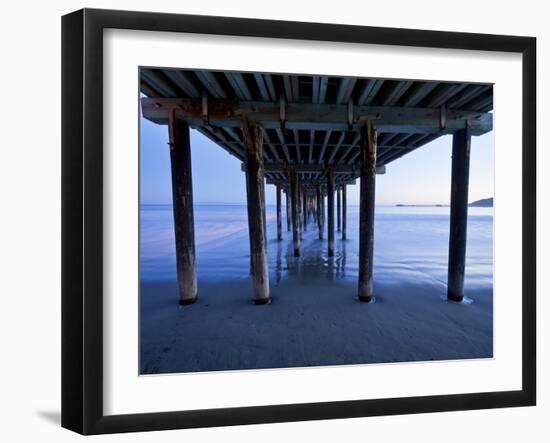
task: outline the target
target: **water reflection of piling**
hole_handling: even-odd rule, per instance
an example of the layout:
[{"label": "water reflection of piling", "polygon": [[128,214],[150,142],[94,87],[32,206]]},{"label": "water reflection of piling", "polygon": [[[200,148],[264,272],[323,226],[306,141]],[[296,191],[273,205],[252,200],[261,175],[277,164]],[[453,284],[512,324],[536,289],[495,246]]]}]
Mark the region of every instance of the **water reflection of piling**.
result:
[{"label": "water reflection of piling", "polygon": [[283,242],[277,242],[277,249],[275,265],[275,282],[277,287],[282,279],[282,275],[283,271],[282,266]]}]

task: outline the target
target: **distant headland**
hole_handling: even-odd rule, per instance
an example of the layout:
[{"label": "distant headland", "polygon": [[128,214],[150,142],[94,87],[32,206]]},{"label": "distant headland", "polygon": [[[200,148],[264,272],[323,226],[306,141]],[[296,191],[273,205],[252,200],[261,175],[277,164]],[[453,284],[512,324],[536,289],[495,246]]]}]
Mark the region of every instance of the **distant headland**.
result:
[{"label": "distant headland", "polygon": [[481,199],[473,202],[468,205],[471,207],[493,207],[493,198],[487,198],[485,199]]},{"label": "distant headland", "polygon": [[[472,202],[467,206],[474,207],[493,207],[493,198],[485,198],[487,199],[482,199]],[[395,207],[449,207],[449,205],[437,204],[396,204]]]}]

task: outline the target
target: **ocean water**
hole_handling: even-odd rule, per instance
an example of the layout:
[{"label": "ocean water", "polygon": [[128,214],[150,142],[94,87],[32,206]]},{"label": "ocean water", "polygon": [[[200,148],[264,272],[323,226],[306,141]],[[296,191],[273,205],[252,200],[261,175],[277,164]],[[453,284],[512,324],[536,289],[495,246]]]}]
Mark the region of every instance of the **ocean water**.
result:
[{"label": "ocean water", "polygon": [[316,224],[311,222],[303,235],[301,257],[294,257],[291,232],[286,231],[286,215],[283,207],[283,241],[277,241],[275,207],[267,206],[267,230],[271,304],[260,308],[252,303],[246,206],[235,205],[196,205],[195,213],[198,290],[198,303],[179,307],[171,206],[141,206],[140,368],[141,374],[154,374],[293,367],[487,358],[493,357],[492,209],[469,208],[465,294],[473,303],[451,303],[446,301],[447,262],[449,227],[449,207],[377,207],[375,220],[374,271],[375,304],[359,303],[356,298],[358,265],[358,235],[359,207],[348,206],[348,239],[344,241],[336,232],[336,255],[327,257],[327,240],[319,240]]},{"label": "ocean water", "polygon": [[[447,277],[448,240],[449,236],[449,207],[411,207],[377,206],[375,220],[374,281],[386,284],[416,283],[426,285],[445,285]],[[317,225],[312,220],[303,234],[301,258],[293,257],[292,233],[286,230],[286,209],[283,204],[283,241],[277,241],[275,206],[266,207],[269,267],[271,284],[278,284],[290,275],[305,281],[310,278],[357,280],[359,206],[348,206],[347,219],[347,240],[342,242],[340,233],[336,232],[336,257],[327,257],[326,222],[323,242],[318,239]],[[195,230],[198,282],[244,279],[249,277],[249,249],[246,205],[199,204],[195,206]],[[172,209],[171,205],[142,205],[140,211],[140,277],[142,282],[176,281],[174,235]],[[471,289],[492,289],[493,239],[493,208],[469,208],[465,286]]]}]

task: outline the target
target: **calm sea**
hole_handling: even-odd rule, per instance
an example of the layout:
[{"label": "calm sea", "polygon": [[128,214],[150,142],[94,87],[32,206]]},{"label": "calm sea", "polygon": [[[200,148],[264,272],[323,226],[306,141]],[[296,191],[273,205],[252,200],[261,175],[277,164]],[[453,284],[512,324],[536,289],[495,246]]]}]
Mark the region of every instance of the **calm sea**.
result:
[{"label": "calm sea", "polygon": [[[449,227],[449,207],[403,207],[377,206],[375,221],[375,281],[399,284],[404,281],[440,285],[446,282]],[[318,240],[317,227],[312,221],[303,236],[302,255],[298,260],[292,255],[292,233],[287,231],[285,210],[283,206],[283,241],[276,241],[275,206],[268,206],[266,210],[267,218],[269,267],[272,284],[277,284],[290,274],[297,274],[304,279],[322,274],[335,279],[357,279],[359,206],[348,206],[347,241],[340,240],[340,233],[336,233],[336,257],[327,257],[326,228],[323,242]],[[216,280],[249,278],[249,250],[246,205],[195,205],[195,228],[197,263],[198,280]],[[168,281],[176,279],[172,207],[168,205],[142,205],[140,211],[140,273],[142,281]],[[466,287],[492,288],[493,238],[493,208],[469,208],[466,271]]]}]

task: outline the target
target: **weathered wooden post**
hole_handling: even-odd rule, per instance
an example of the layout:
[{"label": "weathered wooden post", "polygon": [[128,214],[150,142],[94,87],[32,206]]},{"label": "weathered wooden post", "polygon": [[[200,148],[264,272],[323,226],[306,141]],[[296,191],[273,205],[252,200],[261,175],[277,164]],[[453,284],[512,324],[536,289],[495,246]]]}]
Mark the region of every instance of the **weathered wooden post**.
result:
[{"label": "weathered wooden post", "polygon": [[451,195],[450,210],[450,225],[449,248],[448,275],[448,291],[447,295],[449,300],[459,302],[463,300],[464,294],[464,281],[466,248],[467,226],[470,149],[471,138],[469,128],[456,131],[453,135],[452,157]]},{"label": "weathered wooden post", "polygon": [[287,229],[288,232],[292,231],[291,230],[291,215],[290,192],[288,188],[286,190],[285,188],[286,204],[286,208],[285,206],[286,211]]},{"label": "weathered wooden post", "polygon": [[319,237],[320,240],[324,239],[323,238],[323,224],[322,201],[323,197],[321,185],[322,184],[318,183],[316,189],[316,195],[317,193],[316,202],[316,209],[317,213],[316,213],[318,229]]},{"label": "weathered wooden post", "polygon": [[254,293],[254,303],[259,304],[265,304],[270,302],[269,278],[267,260],[267,248],[265,230],[265,198],[262,130],[259,125],[245,121],[242,125],[242,129],[245,146],[246,178],[247,182],[247,199],[249,234],[251,245],[251,262]]},{"label": "weathered wooden post", "polygon": [[300,242],[301,238],[300,229],[299,198],[300,191],[299,190],[298,176],[296,170],[292,169],[290,172],[290,190],[292,209],[293,242],[294,254],[296,256],[300,256]]},{"label": "weathered wooden post", "polygon": [[282,240],[282,218],[281,197],[281,187],[280,185],[276,185],[276,201],[277,223],[277,238],[278,240]]},{"label": "weathered wooden post", "polygon": [[328,214],[328,256],[334,256],[335,244],[335,240],[334,238],[335,234],[334,211],[334,195],[335,191],[334,186],[334,178],[333,171],[329,169],[327,176],[327,192]]},{"label": "weathered wooden post", "polygon": [[361,302],[371,302],[373,295],[373,254],[374,232],[375,188],[376,166],[376,129],[370,120],[362,127],[360,150],[360,213],[359,240],[360,244],[359,257],[359,268],[358,297]]},{"label": "weathered wooden post", "polygon": [[337,205],[336,209],[337,217],[337,232],[341,232],[341,187],[337,185],[336,189],[337,195]]},{"label": "weathered wooden post", "polygon": [[302,205],[303,225],[303,231],[307,231],[308,216],[307,199],[307,191],[305,187],[305,185],[302,189]]},{"label": "weathered wooden post", "polygon": [[342,235],[342,239],[344,240],[346,239],[347,217],[347,186],[345,183],[341,186],[342,198],[342,229],[341,227]]},{"label": "weathered wooden post", "polygon": [[179,304],[186,305],[194,303],[197,299],[197,285],[195,261],[194,216],[193,205],[192,174],[189,126],[185,121],[176,119],[175,111],[169,113],[169,137],[172,183],[173,212],[175,235],[177,278],[179,290]]},{"label": "weathered wooden post", "polygon": [[303,229],[302,220],[303,220],[302,215],[302,203],[303,193],[301,188],[298,184],[298,199],[297,199],[299,219],[299,226],[300,240],[302,237],[302,227]]}]

